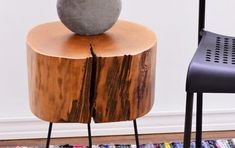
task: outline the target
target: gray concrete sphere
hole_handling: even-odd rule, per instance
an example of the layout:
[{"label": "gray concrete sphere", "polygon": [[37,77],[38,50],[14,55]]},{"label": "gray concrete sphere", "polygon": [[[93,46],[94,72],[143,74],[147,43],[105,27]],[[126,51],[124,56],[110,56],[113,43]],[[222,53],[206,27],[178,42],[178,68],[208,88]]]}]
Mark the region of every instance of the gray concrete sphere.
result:
[{"label": "gray concrete sphere", "polygon": [[114,25],[118,18],[120,14],[122,6],[121,0],[58,0],[57,3],[57,9],[58,15],[64,25],[73,32],[80,35],[95,35],[103,33],[109,29]]}]

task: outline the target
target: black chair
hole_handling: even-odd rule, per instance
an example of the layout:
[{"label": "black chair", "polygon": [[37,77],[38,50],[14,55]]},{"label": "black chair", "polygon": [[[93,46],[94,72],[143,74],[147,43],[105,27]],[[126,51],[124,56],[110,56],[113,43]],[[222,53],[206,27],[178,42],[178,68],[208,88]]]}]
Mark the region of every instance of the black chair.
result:
[{"label": "black chair", "polygon": [[195,92],[197,95],[197,101],[196,124],[196,148],[201,148],[202,130],[202,117],[203,93],[235,93],[235,37],[224,36],[207,31],[204,30],[205,24],[205,12],[206,0],[199,0],[199,28],[198,33],[199,45],[197,50],[190,64],[187,76],[186,89],[187,95],[186,108],[185,123],[184,144],[184,148],[190,148],[191,138],[192,115],[193,107],[193,98]]}]

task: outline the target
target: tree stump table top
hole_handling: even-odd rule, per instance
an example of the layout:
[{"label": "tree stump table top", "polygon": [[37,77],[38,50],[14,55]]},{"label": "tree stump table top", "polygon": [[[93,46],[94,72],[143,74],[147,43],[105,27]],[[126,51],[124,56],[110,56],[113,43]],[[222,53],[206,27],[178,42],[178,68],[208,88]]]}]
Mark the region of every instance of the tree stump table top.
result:
[{"label": "tree stump table top", "polygon": [[142,25],[120,20],[115,24],[113,28],[101,35],[91,36],[83,36],[75,35],[70,31],[60,22],[53,22],[37,26],[30,31],[27,38],[27,46],[28,68],[30,106],[33,113],[38,117],[43,120],[51,122],[70,122],[89,123],[92,117],[96,123],[133,120],[146,114],[151,110],[154,101],[155,81],[156,49],[156,36],[152,31]]}]

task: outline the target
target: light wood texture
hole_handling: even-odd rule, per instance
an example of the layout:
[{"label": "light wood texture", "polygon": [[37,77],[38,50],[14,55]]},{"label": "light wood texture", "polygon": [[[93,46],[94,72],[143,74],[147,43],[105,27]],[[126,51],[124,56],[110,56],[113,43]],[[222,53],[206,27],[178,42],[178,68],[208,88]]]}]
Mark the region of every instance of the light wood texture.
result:
[{"label": "light wood texture", "polygon": [[[142,144],[157,143],[169,142],[178,141],[183,141],[183,133],[169,133],[167,134],[159,134],[145,135],[141,135],[139,136],[141,145]],[[135,144],[135,139],[134,135],[131,135],[127,136],[115,136],[97,137],[93,137],[93,144],[97,145],[98,144],[116,143],[117,144]],[[45,145],[45,139],[29,139],[27,140],[10,140],[0,141],[0,147],[2,148],[8,146],[15,146],[22,145],[26,146]],[[81,137],[79,138],[62,138],[52,139],[51,144],[55,145],[72,144],[88,145],[88,141],[87,137]],[[215,139],[213,140],[220,139],[231,139],[235,137],[235,131],[222,131],[218,132],[204,132],[203,135],[203,139]],[[195,139],[195,134],[193,134],[192,139]]]},{"label": "light wood texture", "polygon": [[56,22],[51,22],[53,23],[48,23],[41,25],[38,26],[32,29],[29,33],[27,39],[27,44],[35,53],[50,57],[64,58],[69,59],[85,59],[88,57],[92,57],[91,53],[90,52],[90,44],[89,37],[87,36],[81,36],[75,35],[66,28],[62,23]]},{"label": "light wood texture", "polygon": [[137,55],[147,51],[154,47],[155,50],[155,47],[157,40],[155,33],[144,26],[134,23],[126,21],[118,21],[114,26],[113,28],[112,28],[104,34],[97,36],[91,36],[90,39],[94,52],[97,57],[112,57],[110,58],[128,55],[136,56]]},{"label": "light wood texture", "polygon": [[108,122],[132,120],[144,115],[151,110],[154,100],[154,88],[156,56],[156,38],[153,32],[143,26],[125,21],[118,21],[113,28],[104,34],[95,36],[81,36],[75,35],[67,29],[59,22],[49,23],[36,27],[29,33],[27,41],[28,49],[29,87],[30,104],[32,112],[41,119],[52,122],[76,122],[85,123],[89,122],[92,116],[95,122]]},{"label": "light wood texture", "polygon": [[90,52],[90,45],[86,37],[75,36],[60,23],[49,23],[47,24],[38,26],[29,33],[27,42],[28,48],[27,52],[28,56],[28,66],[29,88],[30,106],[33,113],[42,120],[53,122],[72,122],[87,123],[91,120],[90,107],[90,85],[92,66],[92,56]]}]

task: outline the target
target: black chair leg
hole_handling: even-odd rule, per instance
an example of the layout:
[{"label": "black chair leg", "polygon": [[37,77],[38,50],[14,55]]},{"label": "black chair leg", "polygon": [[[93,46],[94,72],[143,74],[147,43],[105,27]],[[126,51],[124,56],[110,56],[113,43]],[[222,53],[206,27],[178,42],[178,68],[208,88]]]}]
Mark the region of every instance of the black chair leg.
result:
[{"label": "black chair leg", "polygon": [[136,147],[137,148],[139,148],[139,141],[138,132],[137,121],[135,120],[133,120],[134,129],[135,133]]},{"label": "black chair leg", "polygon": [[190,148],[191,140],[191,135],[192,121],[193,105],[193,93],[189,93],[188,91],[186,101],[186,108],[185,123],[184,139],[184,148]]},{"label": "black chair leg", "polygon": [[50,122],[49,126],[47,139],[46,148],[49,148],[50,144],[51,136],[52,127],[53,123]]},{"label": "black chair leg", "polygon": [[88,136],[89,144],[89,148],[92,148],[92,142],[91,131],[91,127],[89,122],[87,126],[88,126]]},{"label": "black chair leg", "polygon": [[203,93],[197,93],[197,108],[196,123],[196,148],[201,148],[202,145],[201,141],[202,143],[202,120],[203,104]]}]

